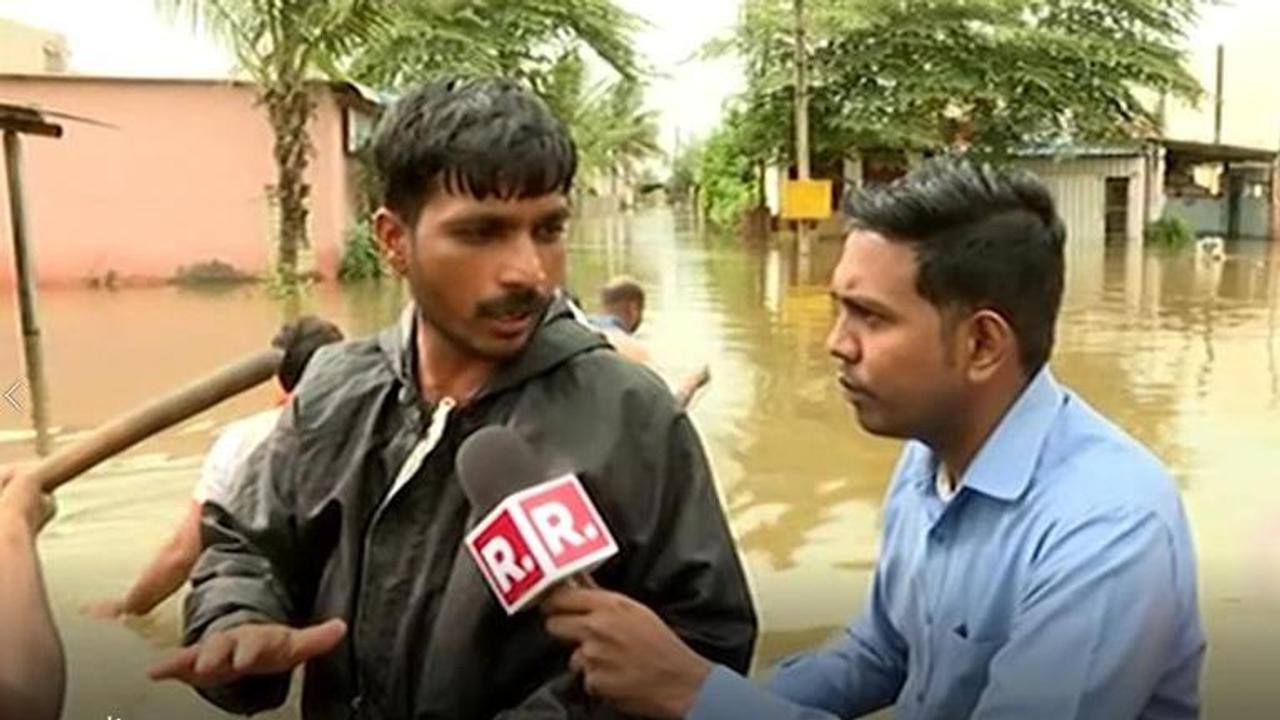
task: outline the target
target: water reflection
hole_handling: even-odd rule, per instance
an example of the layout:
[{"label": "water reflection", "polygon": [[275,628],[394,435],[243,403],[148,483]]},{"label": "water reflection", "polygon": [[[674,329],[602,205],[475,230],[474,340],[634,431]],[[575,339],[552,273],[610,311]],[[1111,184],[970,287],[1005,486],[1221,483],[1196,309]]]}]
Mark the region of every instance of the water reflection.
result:
[{"label": "water reflection", "polygon": [[[822,346],[834,312],[825,287],[840,244],[824,241],[801,255],[790,238],[755,244],[697,231],[689,219],[658,210],[581,220],[572,237],[570,284],[590,306],[600,285],[615,273],[632,273],[651,289],[646,323],[640,333],[665,375],[676,377],[706,361],[712,365],[713,385],[692,411],[708,447],[760,604],[766,633],[760,648],[764,661],[815,643],[858,611],[876,552],[881,495],[900,446],[862,433],[832,387],[833,367]],[[1201,557],[1202,601],[1212,646],[1206,688],[1211,716],[1232,717],[1275,697],[1259,668],[1277,667],[1280,655],[1280,463],[1280,319],[1280,242],[1231,245],[1222,263],[1083,241],[1071,246],[1067,289],[1053,367],[1060,378],[1168,462],[1182,489]],[[320,312],[358,336],[390,323],[406,296],[398,282],[378,286],[314,288],[290,310],[253,287],[215,293],[162,289],[115,292],[50,292],[41,296],[55,438],[64,442],[112,415],[263,345],[290,311]],[[140,674],[157,646],[176,642],[174,610],[167,606],[145,623],[128,628],[83,622],[73,610],[86,600],[121,590],[181,513],[212,434],[227,421],[263,406],[272,396],[264,388],[217,407],[71,485],[62,493],[63,511],[42,542],[58,612],[78,667],[103,667],[134,696],[134,706],[113,710],[128,717],[217,717],[185,690],[149,687]],[[23,418],[0,411],[0,461],[31,453]],[[109,711],[83,682],[74,693],[70,717],[105,716]],[[17,347],[6,335],[0,356],[0,379],[20,372]],[[0,314],[14,311],[5,295]]]}]

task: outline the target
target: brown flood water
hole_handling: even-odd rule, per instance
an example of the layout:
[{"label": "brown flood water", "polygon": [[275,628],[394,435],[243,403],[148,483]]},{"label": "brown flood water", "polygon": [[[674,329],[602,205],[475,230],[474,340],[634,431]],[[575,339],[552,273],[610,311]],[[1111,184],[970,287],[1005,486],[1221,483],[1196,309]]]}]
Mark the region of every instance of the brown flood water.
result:
[{"label": "brown flood water", "polygon": [[[748,563],[764,625],[760,663],[823,640],[859,610],[876,551],[880,502],[899,444],[862,434],[832,384],[832,367],[821,346],[834,312],[824,287],[839,250],[837,242],[820,244],[804,258],[787,241],[754,246],[696,233],[687,221],[664,210],[580,222],[572,248],[572,285],[589,304],[597,286],[612,273],[633,273],[651,288],[648,319],[640,334],[664,371],[674,376],[709,361],[714,383],[692,412],[710,450],[731,520]],[[1200,558],[1201,602],[1211,646],[1204,686],[1208,718],[1271,717],[1280,714],[1280,690],[1273,679],[1280,666],[1280,243],[1233,243],[1224,262],[1115,249],[1073,250],[1054,368],[1058,377],[1147,444],[1174,469],[1193,526]],[[177,642],[177,602],[170,600],[147,619],[121,624],[92,622],[76,614],[82,602],[121,593],[185,509],[203,452],[222,424],[264,406],[272,394],[261,388],[211,411],[99,468],[60,492],[61,513],[42,538],[43,559],[70,657],[71,687],[67,718],[221,718],[184,687],[149,685],[144,668]],[[46,292],[40,297],[52,421],[63,439],[246,352],[265,346],[286,310],[258,288],[200,291],[170,289]],[[354,289],[320,286],[301,301],[302,310],[328,315],[353,335],[372,331],[392,321],[405,295],[389,283]],[[21,376],[16,310],[8,292],[0,300],[0,314],[12,320],[0,343],[0,386]],[[0,462],[32,453],[23,415],[0,403]]]}]

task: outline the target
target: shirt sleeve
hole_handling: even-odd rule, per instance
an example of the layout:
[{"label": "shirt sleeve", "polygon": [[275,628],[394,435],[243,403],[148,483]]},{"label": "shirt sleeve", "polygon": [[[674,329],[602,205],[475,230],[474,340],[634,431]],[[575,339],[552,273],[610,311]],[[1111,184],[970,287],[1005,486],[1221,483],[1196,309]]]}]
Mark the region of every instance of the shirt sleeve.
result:
[{"label": "shirt sleeve", "polygon": [[861,716],[893,703],[906,679],[906,643],[890,622],[882,593],[882,585],[877,572],[866,612],[851,624],[842,636],[823,649],[793,657],[780,664],[765,687],[760,687],[724,668],[717,666],[700,691],[689,720],[819,720]]},{"label": "shirt sleeve", "polygon": [[722,666],[716,666],[703,685],[687,720],[837,720],[835,716],[822,711],[797,705],[774,694]]},{"label": "shirt sleeve", "polygon": [[[230,486],[233,491],[224,500],[205,503],[202,513],[202,553],[191,573],[191,589],[185,600],[184,645],[193,645],[212,634],[250,623],[296,624],[303,618],[299,610],[309,596],[304,588],[313,587],[315,580],[301,550],[297,519],[294,513],[301,441],[296,397],[269,438],[252,452],[244,463],[234,464]],[[223,709],[239,715],[250,715],[280,706],[288,696],[290,673],[247,676],[226,684],[198,689],[201,695]]]},{"label": "shirt sleeve", "polygon": [[211,502],[224,503],[230,498],[230,478],[234,469],[240,443],[234,425],[220,433],[204,459],[198,481],[193,496],[196,501],[202,503]]},{"label": "shirt sleeve", "polygon": [[[989,670],[989,680],[972,717],[993,720],[1034,717],[1043,720],[1136,717],[1142,714],[1178,649],[1179,632],[1183,631],[1172,534],[1158,515],[1145,511],[1108,513],[1065,527],[1046,540],[1046,548],[1038,558],[1013,620],[1010,637],[994,655]],[[1189,714],[1175,713],[1170,716],[1195,717],[1194,707]]]},{"label": "shirt sleeve", "polygon": [[790,658],[779,665],[767,686],[777,695],[807,707],[820,709],[839,717],[856,717],[890,705],[895,701],[906,678],[907,645],[890,620],[883,592],[882,569],[878,567],[871,590],[867,608],[845,631],[843,635],[822,649]]}]

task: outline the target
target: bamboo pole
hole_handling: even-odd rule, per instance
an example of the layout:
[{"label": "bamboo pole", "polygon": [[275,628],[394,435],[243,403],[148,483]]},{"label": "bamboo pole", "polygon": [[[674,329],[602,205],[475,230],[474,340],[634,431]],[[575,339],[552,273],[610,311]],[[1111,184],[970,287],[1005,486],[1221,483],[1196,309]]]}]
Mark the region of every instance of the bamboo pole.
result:
[{"label": "bamboo pole", "polygon": [[112,420],[94,430],[91,434],[41,461],[23,475],[30,481],[38,482],[47,494],[101,462],[172,426],[230,398],[264,382],[274,376],[283,358],[283,352],[277,349],[269,349],[244,358],[182,388]]}]

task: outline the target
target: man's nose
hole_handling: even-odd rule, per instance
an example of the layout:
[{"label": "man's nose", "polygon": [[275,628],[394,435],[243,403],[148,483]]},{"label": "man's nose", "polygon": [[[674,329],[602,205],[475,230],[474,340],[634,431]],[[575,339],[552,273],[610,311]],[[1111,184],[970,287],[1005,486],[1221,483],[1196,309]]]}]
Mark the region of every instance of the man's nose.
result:
[{"label": "man's nose", "polygon": [[548,275],[535,241],[530,233],[521,232],[519,236],[513,239],[499,277],[500,283],[506,286],[542,287],[547,283]]},{"label": "man's nose", "polygon": [[826,339],[826,348],[831,356],[848,364],[857,364],[860,360],[861,350],[859,341],[855,333],[850,331],[842,318],[838,318],[834,323]]}]

